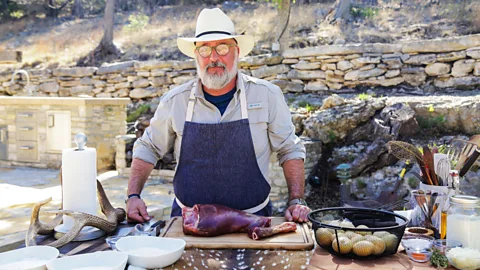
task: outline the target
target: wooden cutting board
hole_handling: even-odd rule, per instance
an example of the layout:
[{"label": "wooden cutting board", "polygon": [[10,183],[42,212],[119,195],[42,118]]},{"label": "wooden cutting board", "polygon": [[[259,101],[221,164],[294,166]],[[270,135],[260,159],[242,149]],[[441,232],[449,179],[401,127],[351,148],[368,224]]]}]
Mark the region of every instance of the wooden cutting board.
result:
[{"label": "wooden cutting board", "polygon": [[[306,223],[301,224],[297,224],[297,230],[294,232],[276,235],[260,240],[254,240],[248,237],[247,233],[236,233],[223,235],[212,237],[205,237],[186,235],[183,232],[183,219],[180,217],[172,217],[167,223],[164,230],[160,236],[161,237],[179,238],[186,241],[186,248],[222,249],[225,248],[236,249],[240,248],[253,249],[275,249],[298,250],[309,250],[314,248],[314,241],[312,237],[312,232]],[[272,217],[272,225],[276,225],[286,221],[283,217]]]}]

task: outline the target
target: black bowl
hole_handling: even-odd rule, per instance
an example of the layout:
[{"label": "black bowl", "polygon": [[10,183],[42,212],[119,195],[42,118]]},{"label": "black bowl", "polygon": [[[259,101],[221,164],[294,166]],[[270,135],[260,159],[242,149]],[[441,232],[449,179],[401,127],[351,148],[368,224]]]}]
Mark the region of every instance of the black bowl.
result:
[{"label": "black bowl", "polygon": [[312,223],[317,244],[328,251],[332,254],[338,256],[352,258],[364,258],[369,259],[376,258],[387,255],[395,254],[397,250],[409,220],[403,216],[387,211],[364,208],[337,207],[335,208],[326,208],[313,211],[308,214],[308,218]]}]

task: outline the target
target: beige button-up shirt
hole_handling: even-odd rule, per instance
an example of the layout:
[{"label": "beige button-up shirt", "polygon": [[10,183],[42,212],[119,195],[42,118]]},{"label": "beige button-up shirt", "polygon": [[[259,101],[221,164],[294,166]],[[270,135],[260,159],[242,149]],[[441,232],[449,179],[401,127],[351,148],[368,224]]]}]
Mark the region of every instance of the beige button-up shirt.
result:
[{"label": "beige button-up shirt", "polygon": [[167,153],[173,150],[178,163],[180,150],[190,91],[195,91],[196,102],[194,108],[192,122],[203,123],[220,123],[233,121],[241,119],[240,91],[246,91],[248,115],[257,163],[264,177],[268,180],[268,171],[271,153],[276,152],[280,164],[291,159],[305,159],[305,148],[301,141],[295,134],[295,129],[291,119],[291,114],[280,88],[264,80],[255,78],[239,73],[238,77],[243,81],[237,80],[237,91],[222,116],[217,107],[206,100],[202,91],[200,81],[196,79],[175,88],[163,95],[154,116],[150,121],[150,125],[145,131],[142,137],[136,140],[133,152],[133,158],[138,158],[149,163],[154,164]]}]

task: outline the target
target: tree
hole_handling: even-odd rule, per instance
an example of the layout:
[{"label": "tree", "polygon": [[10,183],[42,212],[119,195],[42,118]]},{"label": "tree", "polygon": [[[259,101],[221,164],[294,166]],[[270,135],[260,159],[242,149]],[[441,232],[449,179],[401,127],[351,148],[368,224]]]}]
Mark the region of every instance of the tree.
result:
[{"label": "tree", "polygon": [[276,0],[278,8],[277,10],[278,14],[277,17],[278,21],[276,29],[276,40],[279,44],[279,53],[281,53],[288,47],[288,43],[290,32],[287,30],[290,18],[291,8],[291,0]]},{"label": "tree", "polygon": [[332,11],[330,11],[326,18],[326,21],[330,23],[334,23],[335,22],[339,19],[347,20],[351,18],[350,11],[352,3],[352,0],[336,0],[335,6],[333,7]]},{"label": "tree", "polygon": [[89,55],[82,58],[76,64],[80,66],[91,65],[95,65],[99,64],[104,61],[110,61],[116,59],[122,52],[117,48],[113,42],[114,26],[115,0],[107,0],[106,2],[104,18],[104,34],[99,44]]},{"label": "tree", "polygon": [[46,10],[46,16],[49,17],[53,18],[57,18],[59,13],[65,6],[71,2],[71,0],[67,0],[63,2],[60,6],[56,6],[56,1],[54,0],[45,0]]},{"label": "tree", "polygon": [[83,6],[82,0],[75,0],[74,5],[72,8],[72,15],[78,18],[84,18],[85,16],[85,10]]}]

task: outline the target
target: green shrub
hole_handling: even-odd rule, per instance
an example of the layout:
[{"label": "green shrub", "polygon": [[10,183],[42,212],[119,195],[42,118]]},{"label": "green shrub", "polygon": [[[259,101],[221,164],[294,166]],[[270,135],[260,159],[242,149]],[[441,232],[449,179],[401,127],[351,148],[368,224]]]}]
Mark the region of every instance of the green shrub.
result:
[{"label": "green shrub", "polygon": [[146,104],[142,104],[135,110],[128,115],[127,116],[127,123],[130,123],[135,121],[143,114],[149,111],[150,107],[150,106]]},{"label": "green shrub", "polygon": [[130,15],[128,19],[129,23],[128,25],[124,26],[123,30],[127,32],[134,32],[143,30],[147,26],[149,21],[149,17],[146,15],[142,13],[138,14],[134,14]]},{"label": "green shrub", "polygon": [[378,10],[377,8],[367,7],[358,7],[352,6],[350,12],[350,13],[354,18],[359,19],[370,19],[374,17],[378,14]]}]

